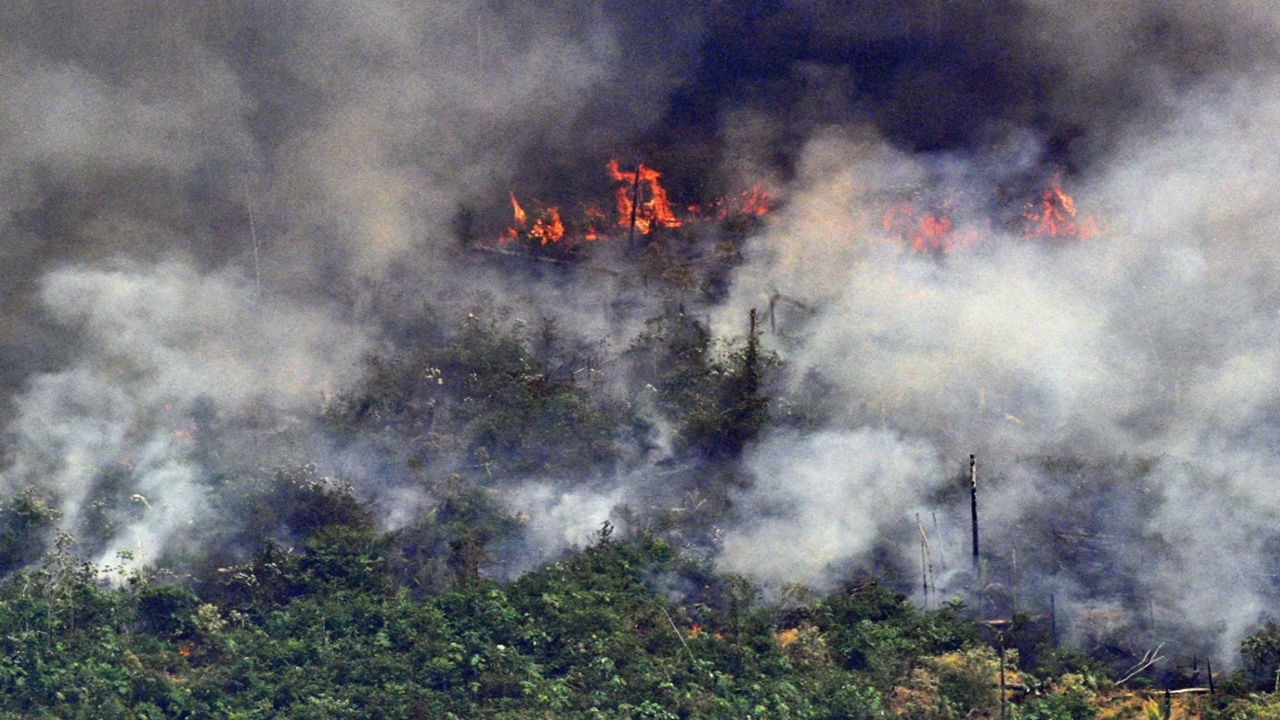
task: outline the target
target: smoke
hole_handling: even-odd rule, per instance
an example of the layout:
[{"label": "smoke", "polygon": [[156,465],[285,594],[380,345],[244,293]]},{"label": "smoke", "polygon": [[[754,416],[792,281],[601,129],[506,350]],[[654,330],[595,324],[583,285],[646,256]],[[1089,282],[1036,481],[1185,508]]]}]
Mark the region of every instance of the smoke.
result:
[{"label": "smoke", "polygon": [[[772,583],[832,584],[858,566],[914,563],[915,512],[937,512],[949,548],[965,527],[952,481],[970,452],[979,454],[990,573],[1006,572],[1017,549],[1023,595],[1054,591],[1081,610],[1154,604],[1157,626],[1190,628],[1225,655],[1252,623],[1275,608],[1276,503],[1266,489],[1277,470],[1279,301],[1274,137],[1280,128],[1279,13],[1266,2],[899,2],[541,3],[536,6],[478,0],[411,5],[389,1],[185,4],[17,1],[0,8],[0,420],[6,434],[0,485],[12,492],[33,485],[58,495],[67,527],[92,527],[109,539],[94,554],[141,547],[149,557],[193,543],[185,529],[219,513],[218,477],[278,458],[359,468],[359,449],[340,455],[308,434],[324,395],[356,382],[364,355],[403,342],[396,329],[428,303],[450,310],[487,296],[624,348],[645,316],[670,299],[735,337],[749,307],[768,308],[792,397],[821,381],[830,411],[819,431],[767,434],[746,452],[719,563]],[[543,273],[477,261],[467,248],[502,227],[509,189],[550,204],[598,191],[610,156],[659,168],[678,199],[764,181],[784,204],[742,248],[743,261],[719,292],[662,297],[641,287],[625,248],[599,250],[600,272]],[[629,467],[601,494],[530,481],[507,495],[541,558],[584,540],[618,502],[680,496],[647,468]],[[924,256],[884,237],[884,207],[900,199],[955,199],[954,223],[975,241],[948,253]],[[1016,228],[1020,213],[1054,172],[1104,232],[1086,242],[1027,242]],[[362,497],[377,496],[384,527],[402,527],[428,501],[375,472],[354,470]],[[1086,538],[1088,561],[1064,561],[1063,537]]]},{"label": "smoke", "polygon": [[528,553],[513,566],[507,569],[508,573],[518,574],[544,563],[566,550],[590,544],[608,523],[615,526],[619,521],[614,510],[625,500],[623,488],[617,487],[604,491],[578,487],[565,488],[562,483],[535,482],[517,487],[506,500],[511,507],[519,509],[524,525]]},{"label": "smoke", "polygon": [[[983,519],[994,581],[1023,584],[1026,596],[1057,591],[1087,604],[1106,594],[1106,583],[1091,564],[1061,565],[1063,550],[1033,549],[1085,536],[1105,569],[1127,579],[1115,596],[1135,614],[1149,603],[1158,631],[1180,630],[1231,658],[1243,633],[1276,607],[1272,549],[1278,509],[1266,482],[1280,469],[1276,448],[1277,222],[1269,207],[1279,169],[1270,145],[1279,121],[1280,75],[1260,63],[1271,53],[1254,41],[1273,32],[1277,16],[1257,5],[1104,8],[1087,4],[1058,9],[1028,7],[1065,31],[1042,38],[1046,53],[1080,38],[1075,52],[1048,55],[1063,68],[1065,85],[1045,97],[1054,120],[1083,123],[1091,138],[1087,164],[1069,179],[1078,207],[1094,209],[1107,225],[1102,238],[1085,242],[1034,242],[984,217],[987,210],[956,212],[960,226],[979,231],[973,244],[938,257],[905,250],[879,224],[888,197],[924,187],[931,193],[992,194],[1053,156],[1052,137],[1035,131],[938,154],[906,153],[892,131],[869,122],[818,132],[799,151],[789,204],[766,235],[754,239],[719,323],[728,330],[746,308],[780,295],[804,301],[815,312],[782,314],[775,340],[794,365],[792,378],[820,375],[846,401],[834,423],[856,437],[875,428],[891,429],[912,446],[959,466],[970,451],[984,459]],[[859,467],[777,438],[757,450],[787,458],[756,467],[760,480],[738,507],[768,507],[787,488],[779,520],[747,519],[726,544],[726,559],[766,577],[810,576],[809,562],[869,561],[872,546],[800,528],[833,526],[831,492]],[[890,502],[866,490],[875,524],[908,526],[910,509],[935,503],[946,474],[925,463],[894,483]],[[1105,84],[1136,96],[1137,105],[1071,109],[1068,95]],[[953,491],[944,511],[952,528],[961,526],[966,508]],[[1082,475],[1057,464],[1089,457],[1104,464]],[[846,501],[848,523],[862,520],[861,499]],[[1010,573],[1013,554],[1019,555],[1021,580]],[[1108,30],[1088,39],[1090,26]]]},{"label": "smoke", "polygon": [[[528,7],[468,1],[412,7],[390,3],[296,3],[275,9],[237,1],[212,8],[133,1],[110,5],[69,0],[56,3],[9,2],[0,13],[0,92],[3,247],[2,420],[10,437],[2,480],[7,489],[38,486],[58,495],[68,528],[91,521],[116,539],[102,553],[142,543],[156,557],[178,528],[209,512],[208,483],[223,473],[204,436],[250,429],[255,441],[229,439],[242,467],[278,462],[257,439],[283,422],[305,428],[328,393],[354,382],[385,321],[420,309],[425,300],[467,303],[486,291],[507,296],[507,278],[458,258],[457,219],[460,208],[499,194],[528,165],[530,153],[592,153],[657,116],[698,33],[657,3],[645,7],[647,27],[624,21],[627,11],[565,3]],[[127,484],[137,499],[104,498]],[[672,32],[658,45],[649,33],[669,25]],[[191,429],[192,417],[205,417],[206,428]]]},{"label": "smoke", "polygon": [[945,477],[931,448],[922,442],[906,440],[888,432],[867,429],[846,433],[827,432],[805,437],[776,437],[756,448],[746,462],[755,475],[755,485],[738,499],[737,508],[745,522],[725,534],[720,562],[724,568],[743,573],[775,586],[794,581],[819,586],[829,583],[843,568],[839,565],[874,551],[883,534],[907,515],[911,503],[933,491]]},{"label": "smoke", "polygon": [[367,343],[363,333],[318,309],[258,296],[249,281],[235,274],[201,275],[181,265],[166,263],[142,269],[67,268],[47,275],[40,297],[56,322],[77,326],[84,351],[63,370],[33,376],[16,401],[11,460],[3,478],[9,491],[35,486],[55,492],[70,527],[83,522],[90,505],[86,501],[114,468],[131,476],[130,502],[137,505],[104,553],[109,560],[117,550],[141,547],[157,556],[172,534],[205,512],[206,480],[211,470],[195,460],[200,409],[211,407],[232,418],[267,411],[282,419],[290,413],[314,411],[324,390],[353,381],[357,362]]}]

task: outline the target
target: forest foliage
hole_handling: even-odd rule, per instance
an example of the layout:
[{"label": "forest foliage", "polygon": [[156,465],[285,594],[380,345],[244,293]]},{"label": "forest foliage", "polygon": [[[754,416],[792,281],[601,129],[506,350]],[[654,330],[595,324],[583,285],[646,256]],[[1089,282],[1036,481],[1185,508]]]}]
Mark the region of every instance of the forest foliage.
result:
[{"label": "forest foliage", "polygon": [[[388,528],[351,483],[324,475],[312,464],[281,461],[274,469],[228,464],[206,479],[227,510],[191,532],[205,543],[144,561],[128,551],[104,567],[82,558],[103,548],[116,529],[146,514],[129,467],[106,468],[91,489],[89,510],[66,532],[54,497],[25,489],[0,506],[0,718],[919,718],[923,720],[1002,716],[1032,720],[1080,720],[1172,709],[1114,687],[1112,668],[1079,652],[1059,649],[1036,621],[1021,614],[997,637],[957,597],[932,610],[913,606],[891,579],[858,575],[824,596],[795,585],[767,596],[747,578],[718,572],[703,545],[714,522],[732,512],[724,485],[745,482],[736,461],[754,439],[797,416],[794,400],[781,396],[778,356],[763,346],[754,312],[736,341],[714,337],[703,324],[674,308],[651,320],[631,344],[612,356],[545,321],[531,325],[497,313],[471,312],[455,327],[424,321],[405,327],[399,348],[370,358],[363,381],[327,399],[316,429],[339,450],[357,448],[376,474],[432,498],[419,514]],[[632,468],[663,451],[670,496],[703,497],[694,507],[658,512],[619,508],[629,527],[601,526],[591,542],[504,580],[489,570],[500,556],[520,553],[526,518],[503,502],[502,490],[532,475],[605,476]],[[1280,631],[1269,624],[1243,643],[1244,667],[1221,680],[1217,696],[1180,696],[1176,709],[1206,718],[1280,717],[1273,695],[1280,658]],[[233,443],[207,439],[194,452],[229,455]],[[204,407],[200,427],[214,433],[215,412]]]}]

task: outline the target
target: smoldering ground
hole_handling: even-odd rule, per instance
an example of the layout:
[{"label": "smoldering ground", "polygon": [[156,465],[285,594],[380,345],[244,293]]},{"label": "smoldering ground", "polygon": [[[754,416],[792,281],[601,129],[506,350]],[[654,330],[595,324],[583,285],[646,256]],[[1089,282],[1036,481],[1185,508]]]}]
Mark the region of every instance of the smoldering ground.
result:
[{"label": "smoldering ground", "polygon": [[[1024,594],[1097,599],[1097,565],[1122,569],[1127,582],[1104,593],[1129,608],[1152,598],[1162,623],[1200,629],[1227,655],[1248,625],[1274,609],[1274,504],[1264,490],[1275,469],[1275,161],[1267,149],[1277,125],[1276,12],[1268,3],[827,2],[675,4],[446,2],[410,7],[384,2],[193,5],[67,2],[8,2],[0,13],[0,87],[3,248],[4,486],[56,491],[67,524],[85,517],[104,472],[128,464],[150,512],[125,513],[101,553],[141,544],[156,554],[223,502],[208,482],[235,453],[242,468],[278,461],[248,439],[204,453],[184,431],[213,406],[221,431],[295,423],[294,459],[342,468],[399,523],[398,508],[423,501],[359,461],[306,438],[323,396],[357,381],[363,354],[404,341],[395,331],[427,301],[450,310],[471,306],[480,293],[622,348],[666,299],[626,283],[633,259],[618,252],[613,273],[532,273],[474,260],[458,228],[500,226],[509,189],[557,202],[595,189],[605,158],[643,156],[691,204],[700,192],[766,180],[785,204],[748,243],[725,298],[691,294],[674,299],[740,337],[747,308],[781,298],[767,342],[782,354],[793,393],[820,379],[831,407],[820,430],[768,433],[743,454],[752,482],[734,492],[736,519],[725,532],[722,565],[770,582],[830,583],[875,555],[911,566],[914,512],[938,512],[944,537],[962,538],[964,518],[946,501],[956,467],[972,451],[983,457],[985,526],[994,563],[1020,548]],[[977,197],[956,215],[979,239],[942,257],[916,255],[882,238],[883,203],[907,191]],[[1028,243],[1009,223],[1055,171],[1106,231],[1085,243]],[[511,499],[545,509],[532,534],[549,547],[569,542],[550,524],[566,513],[540,475]],[[611,502],[658,496],[650,458],[594,485]],[[1100,538],[1088,569],[1031,547],[1054,532]],[[1084,496],[1108,498],[1115,512],[1080,515]],[[1103,469],[1064,471],[1062,458],[1086,458]]]}]

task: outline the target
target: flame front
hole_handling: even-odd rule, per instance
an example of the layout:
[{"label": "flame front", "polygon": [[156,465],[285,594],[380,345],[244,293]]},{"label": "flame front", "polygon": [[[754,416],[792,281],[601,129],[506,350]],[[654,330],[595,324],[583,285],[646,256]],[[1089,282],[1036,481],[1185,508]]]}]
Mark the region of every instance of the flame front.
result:
[{"label": "flame front", "polygon": [[1078,219],[1074,199],[1061,189],[1060,174],[1055,174],[1050,186],[1044,190],[1039,200],[1029,204],[1023,214],[1024,224],[1024,237],[1071,238],[1086,240],[1101,231],[1098,224],[1092,217],[1086,215]]},{"label": "flame front", "polygon": [[772,201],[766,193],[762,185],[757,184],[744,194],[744,200],[742,206],[742,213],[748,215],[763,216],[772,211],[773,207]]},{"label": "flame front", "polygon": [[[689,205],[684,219],[675,214],[667,190],[660,184],[661,173],[639,162],[633,171],[624,171],[615,158],[605,165],[614,185],[616,217],[612,218],[601,207],[590,205],[579,213],[570,213],[567,223],[556,206],[547,206],[527,212],[512,192],[510,196],[513,224],[497,239],[501,244],[518,240],[528,247],[596,241],[618,233],[620,228],[648,235],[660,229],[679,228],[687,224],[768,215],[775,204],[759,183],[739,196],[715,199],[704,205]],[[927,204],[923,210],[909,201],[899,201],[888,207],[881,218],[887,240],[904,242],[918,252],[929,254],[947,252],[978,240],[978,230],[957,225],[953,218],[959,198],[954,194]],[[1069,238],[1085,240],[1103,231],[1098,221],[1087,215],[1078,215],[1075,200],[1062,189],[1060,172],[1034,202],[1028,203],[1019,217],[1024,238]]]},{"label": "flame front", "polygon": [[642,164],[632,173],[622,173],[616,159],[611,159],[607,167],[613,179],[621,184],[615,190],[619,227],[633,227],[642,234],[648,234],[657,227],[674,228],[684,224],[672,211],[667,193],[658,181],[660,173]]},{"label": "flame front", "polygon": [[614,182],[616,218],[597,205],[588,205],[579,213],[568,213],[563,219],[559,207],[547,206],[526,211],[512,191],[511,195],[512,225],[496,239],[501,243],[519,241],[527,247],[593,242],[619,233],[620,229],[634,229],[643,235],[649,235],[660,229],[679,228],[691,223],[727,220],[737,217],[762,217],[773,211],[773,202],[762,185],[756,185],[732,201],[718,199],[705,206],[691,205],[683,219],[674,212],[668,193],[659,181],[661,173],[641,163],[632,172],[623,171],[615,158],[606,165],[609,175]]},{"label": "flame front", "polygon": [[556,207],[548,207],[537,216],[531,226],[528,221],[528,214],[521,206],[513,193],[511,193],[511,202],[513,209],[514,224],[502,235],[498,239],[500,243],[510,242],[520,237],[522,233],[540,245],[545,245],[558,242],[565,234],[565,227]]},{"label": "flame front", "polygon": [[896,238],[908,243],[918,252],[925,253],[948,251],[956,247],[970,243],[977,238],[977,233],[971,231],[963,232],[957,231],[946,209],[950,202],[944,203],[943,207],[932,208],[922,214],[918,213],[910,202],[903,201],[890,206],[883,216],[882,225],[891,238]]},{"label": "flame front", "polygon": [[[931,202],[922,212],[910,201],[900,201],[888,206],[882,217],[882,224],[888,240],[907,243],[919,253],[939,253],[949,251],[977,240],[979,232],[972,229],[960,230],[952,219],[954,210],[961,201],[959,196],[953,194],[940,201]],[[1078,215],[1075,200],[1062,189],[1060,174],[1055,174],[1049,186],[1044,189],[1037,200],[1028,204],[1015,222],[1019,222],[1023,237],[1027,239],[1054,238],[1085,240],[1102,232],[1102,225],[1090,215]]]}]

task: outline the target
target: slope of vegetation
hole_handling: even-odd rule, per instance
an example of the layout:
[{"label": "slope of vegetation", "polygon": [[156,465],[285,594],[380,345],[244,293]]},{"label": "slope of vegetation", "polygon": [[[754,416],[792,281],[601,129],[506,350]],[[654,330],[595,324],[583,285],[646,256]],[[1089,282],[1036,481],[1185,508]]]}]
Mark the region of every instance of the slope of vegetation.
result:
[{"label": "slope of vegetation", "polygon": [[[649,535],[618,539],[606,525],[591,546],[505,585],[478,578],[418,597],[400,580],[395,539],[348,520],[323,525],[292,552],[266,543],[249,563],[226,569],[203,597],[185,583],[84,563],[68,553],[66,537],[40,567],[12,575],[0,589],[0,717],[115,718],[931,718],[999,717],[1000,659],[956,605],[923,612],[882,586],[865,582],[813,600],[764,603],[744,578],[717,574]],[[1046,651],[1040,667],[1019,671],[1016,650],[1004,655],[1009,717],[1039,720],[1169,715],[1158,692],[1149,700],[1113,689],[1099,666],[1076,654]],[[1239,672],[1229,680],[1231,694],[1169,703],[1184,717],[1267,718],[1280,711],[1270,694],[1250,694],[1249,679],[1275,667],[1274,628],[1245,644],[1258,673]]]},{"label": "slope of vegetation", "polygon": [[[937,657],[938,693],[921,692],[908,703],[941,717],[952,716],[965,703],[991,708],[995,692],[981,673],[992,660],[954,610],[923,613],[877,585],[853,588],[806,606],[806,619],[791,628],[780,624],[776,609],[760,603],[743,579],[716,575],[651,537],[614,540],[606,527],[593,546],[505,586],[481,579],[418,598],[397,581],[394,542],[363,527],[339,524],[324,527],[294,553],[265,545],[252,562],[227,570],[217,590],[202,598],[186,585],[130,574],[115,588],[103,583],[120,568],[96,568],[57,548],[42,567],[12,576],[0,591],[0,706],[9,716],[90,717],[398,718],[407,717],[827,718],[889,716],[898,683],[919,683],[920,657]],[[678,602],[656,588],[694,587]]]},{"label": "slope of vegetation", "polygon": [[[1017,613],[997,634],[954,598],[939,609],[921,610],[896,593],[891,580],[855,579],[825,597],[794,586],[767,600],[746,578],[716,572],[710,560],[715,524],[733,513],[728,488],[745,481],[737,461],[746,445],[775,425],[803,428],[815,412],[776,394],[778,359],[761,345],[753,316],[741,341],[720,340],[682,312],[670,311],[652,320],[603,377],[601,352],[544,322],[536,328],[492,314],[471,313],[454,329],[424,324],[407,329],[403,347],[372,358],[364,382],[328,400],[315,434],[368,463],[379,482],[429,498],[417,514],[385,532],[357,487],[285,458],[306,444],[287,432],[252,432],[252,444],[239,443],[213,407],[201,408],[193,461],[210,465],[206,485],[217,510],[156,564],[145,565],[124,552],[115,566],[99,567],[79,557],[103,550],[116,532],[150,512],[132,466],[104,467],[71,534],[59,530],[58,498],[27,489],[0,502],[0,669],[0,718],[866,718],[1075,720],[1116,717],[1280,718],[1272,693],[1280,661],[1280,630],[1269,625],[1244,642],[1244,668],[1219,680],[1219,694],[1161,696],[1150,670],[1116,688],[1113,669],[1080,653],[1056,649],[1043,624]],[[617,509],[628,529],[603,524],[592,543],[504,583],[486,571],[498,556],[520,554],[526,519],[502,503],[502,491],[534,476],[561,474],[566,485],[658,463],[666,497],[702,498],[676,509]],[[248,466],[275,457],[275,469]]]}]

